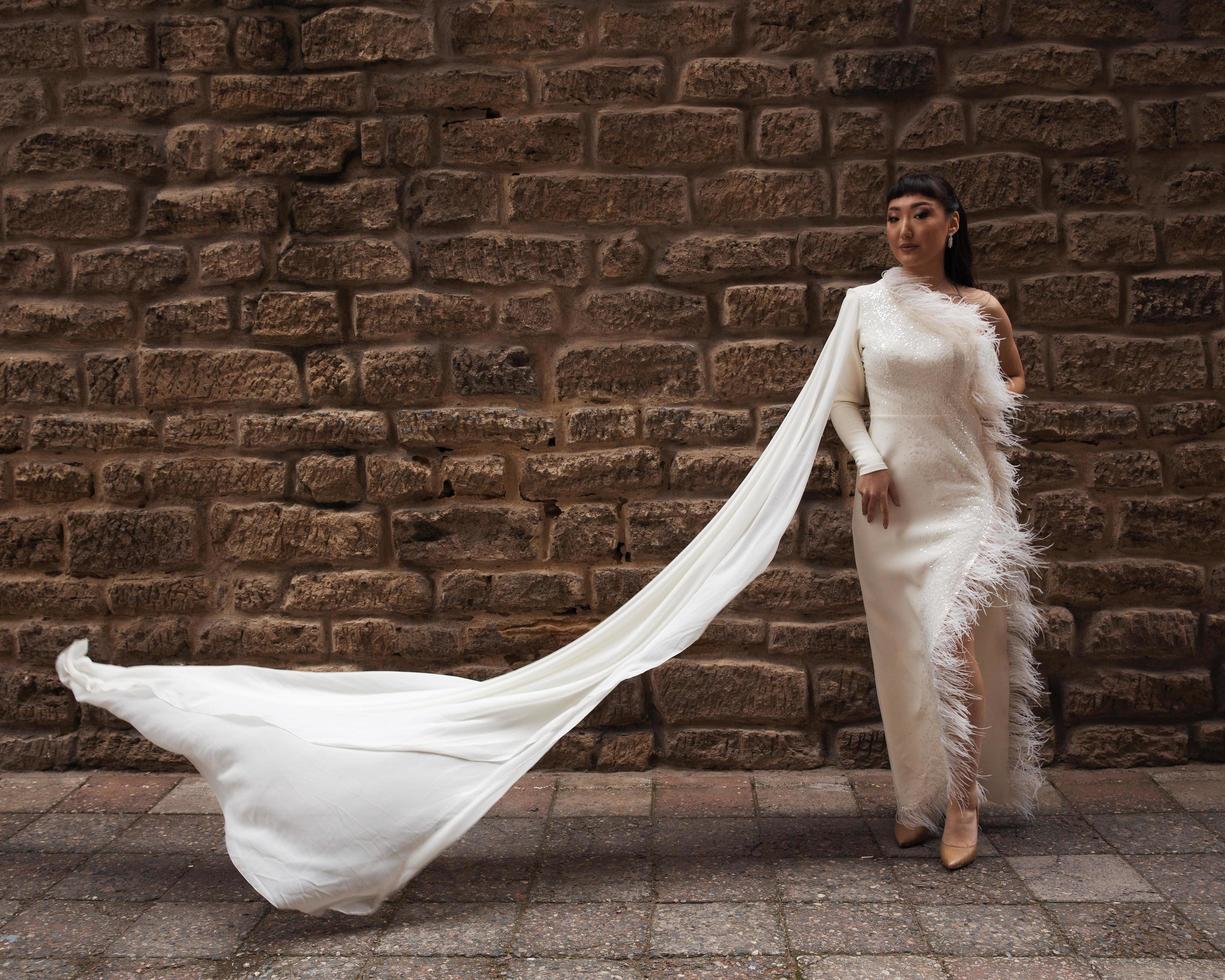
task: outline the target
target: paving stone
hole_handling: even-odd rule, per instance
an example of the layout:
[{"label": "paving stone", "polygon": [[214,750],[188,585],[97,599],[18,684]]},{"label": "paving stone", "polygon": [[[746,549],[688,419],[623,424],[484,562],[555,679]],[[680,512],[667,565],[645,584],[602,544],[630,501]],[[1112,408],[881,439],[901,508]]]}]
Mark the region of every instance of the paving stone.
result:
[{"label": "paving stone", "polygon": [[870,859],[793,857],[779,859],[774,862],[782,899],[789,902],[825,901],[894,902],[903,900],[902,892],[894,873],[894,862],[887,858]]},{"label": "paving stone", "polygon": [[49,897],[69,899],[118,899],[130,901],[148,902],[161,898],[186,870],[190,859],[185,855],[131,854],[104,852],[90,855],[81,865],[60,879],[47,893]]},{"label": "paving stone", "polygon": [[646,856],[630,854],[619,858],[606,855],[573,859],[549,857],[541,860],[530,894],[532,901],[551,902],[592,901],[644,901],[652,898],[652,873],[650,860]]},{"label": "paving stone", "polygon": [[775,898],[777,888],[776,879],[769,864],[758,858],[727,855],[696,857],[665,855],[657,860],[655,867],[655,898],[661,902],[743,901],[768,900]]},{"label": "paving stone", "polygon": [[848,780],[814,778],[814,773],[785,773],[790,779],[771,778],[762,775],[755,778],[759,812],[763,816],[859,816],[859,804]]},{"label": "paving stone", "polygon": [[967,903],[1012,904],[1032,902],[1033,898],[1025,883],[1012,866],[1004,858],[979,856],[970,864],[951,872],[937,862],[893,861],[894,874],[902,895],[906,901],[918,904],[963,904]]},{"label": "paving stone", "polygon": [[18,957],[79,957],[100,954],[119,936],[129,929],[147,907],[143,903],[114,901],[71,901],[55,899],[42,899],[33,902],[5,925],[6,938],[5,951],[10,955]]},{"label": "paving stone", "polygon": [[1077,952],[1086,956],[1135,957],[1186,956],[1196,957],[1215,955],[1215,948],[1184,915],[1172,905],[1148,902],[1132,903],[1053,902],[1046,905],[1047,911],[1072,943]]},{"label": "paving stone", "polygon": [[585,958],[630,958],[641,956],[646,950],[651,906],[647,903],[577,903],[541,904],[527,906],[512,952],[516,956],[575,956]]},{"label": "paving stone", "polygon": [[185,872],[161,898],[168,901],[201,901],[224,902],[252,901],[265,902],[234,866],[228,854],[187,854],[188,861]]},{"label": "paving stone", "polygon": [[1005,858],[1040,901],[1083,901],[1092,902],[1115,901],[1161,901],[1161,896],[1137,870],[1122,857],[1115,855],[1052,854],[1036,856],[1018,856]]},{"label": "paving stone", "polygon": [[544,818],[548,816],[557,781],[557,776],[537,773],[529,773],[516,782],[487,812],[487,816],[496,817],[537,817]]},{"label": "paving stone", "polygon": [[946,957],[941,960],[950,980],[1097,980],[1099,974],[1086,959],[1074,956],[985,956],[981,957]]},{"label": "paving stone", "polygon": [[134,813],[146,812],[176,786],[183,777],[177,774],[109,772],[95,772],[80,786],[55,805],[55,810],[61,812],[101,812]]},{"label": "paving stone", "polygon": [[79,977],[78,963],[72,960],[47,958],[34,959],[16,958],[0,959],[0,980],[16,980],[19,976],[23,980],[43,978],[50,980]]},{"label": "paving stone", "polygon": [[397,901],[487,901],[508,902],[526,901],[535,860],[514,858],[509,859],[456,857],[441,855],[407,881],[396,898]]},{"label": "paving stone", "polygon": [[1186,810],[1225,811],[1225,775],[1216,768],[1208,769],[1174,767],[1167,770],[1154,770],[1153,779]]},{"label": "paving stone", "polygon": [[[257,977],[261,980],[356,980],[361,976],[365,963],[364,958],[336,956],[278,956],[267,958],[259,963]],[[244,970],[244,976],[249,974]]]},{"label": "paving stone", "polygon": [[44,895],[46,891],[67,874],[86,860],[87,855],[75,853],[43,853],[35,851],[16,851],[12,852],[0,852],[0,897],[7,899],[26,900]]},{"label": "paving stone", "polygon": [[758,820],[741,817],[720,817],[716,818],[661,818],[655,822],[652,843],[653,853],[658,857],[682,858],[687,857],[719,858],[752,856],[759,853],[761,842]]},{"label": "paving stone", "polygon": [[806,953],[874,954],[895,953],[927,953],[929,948],[911,907],[902,903],[817,902],[813,903],[787,903],[782,906],[790,941],[796,951]]},{"label": "paving stone", "polygon": [[727,980],[731,978],[753,978],[757,980],[795,980],[795,969],[788,958],[781,956],[763,956],[740,957],[705,956],[701,957],[653,957],[643,960],[638,966],[643,971],[641,975],[648,980]]},{"label": "paving stone", "polygon": [[107,845],[109,849],[122,852],[179,853],[201,854],[225,852],[223,817],[216,815],[183,815],[150,813],[137,816],[123,832]]},{"label": "paving stone", "polygon": [[803,955],[798,957],[802,977],[825,980],[943,980],[945,975],[938,960],[932,957],[918,954],[860,955],[830,954],[822,956]]},{"label": "paving stone", "polygon": [[1225,852],[1225,842],[1209,830],[1189,813],[1176,812],[1172,813],[1109,814],[1089,814],[1086,818],[1100,835],[1122,854]]},{"label": "paving stone", "polygon": [[569,980],[576,977],[585,980],[641,980],[645,975],[641,967],[629,961],[583,958],[513,958],[507,962],[504,975],[507,980]]},{"label": "paving stone", "polygon": [[771,859],[786,857],[832,857],[855,858],[881,856],[881,848],[865,822],[861,818],[845,817],[810,816],[806,817],[762,817],[760,822],[762,842],[760,854]]},{"label": "paving stone", "polygon": [[35,850],[43,853],[60,852],[87,853],[107,846],[126,828],[139,818],[137,814],[109,813],[52,813],[43,814],[0,843],[0,850]]},{"label": "paving stone", "polygon": [[984,832],[1000,855],[1075,854],[1110,853],[1113,849],[1109,842],[1101,836],[1085,816],[1077,814],[1059,814],[1043,817],[1031,823],[1016,823],[1006,826],[996,826]]},{"label": "paving stone", "polygon": [[501,965],[499,960],[487,957],[424,957],[377,957],[367,960],[362,980],[459,980],[492,980],[501,976]]},{"label": "paving stone", "polygon": [[1175,907],[1185,915],[1189,921],[1199,929],[1201,934],[1221,952],[1225,952],[1225,906],[1218,904],[1190,902],[1175,902]]},{"label": "paving stone", "polygon": [[411,903],[396,907],[392,918],[381,936],[376,939],[374,952],[379,955],[389,954],[419,956],[483,955],[496,956],[506,953],[519,908],[516,904],[504,902],[475,902],[471,903]]},{"label": "paving stone", "polygon": [[940,955],[1049,955],[1073,952],[1068,943],[1041,908],[1036,906],[993,904],[961,904],[948,906],[932,905],[915,906],[915,913],[933,952]]},{"label": "paving stone", "polygon": [[188,775],[183,777],[169,792],[150,808],[151,813],[181,814],[217,814],[221,812],[220,805],[211,788],[201,776]]},{"label": "paving stone", "polygon": [[893,816],[896,811],[896,802],[891,775],[888,771],[858,770],[846,774],[860,808],[860,813],[865,816]]},{"label": "paving stone", "polygon": [[674,955],[779,954],[785,951],[783,933],[777,906],[773,903],[759,902],[712,902],[708,903],[682,903],[657,905],[652,925],[651,950],[655,955]]},{"label": "paving stone", "polygon": [[371,954],[382,930],[391,918],[393,909],[387,905],[370,915],[356,916],[335,912],[326,912],[314,917],[292,910],[270,909],[255,928],[246,934],[239,947],[240,954],[319,955],[355,957]]},{"label": "paving stone", "polygon": [[753,780],[748,774],[732,773],[691,773],[670,772],[656,780],[654,816],[659,817],[751,817],[756,815],[753,791]]},{"label": "paving stone", "polygon": [[623,817],[581,817],[550,820],[540,848],[542,859],[552,858],[571,859],[626,856],[631,855],[648,856],[652,827],[649,818]]},{"label": "paving stone", "polygon": [[0,813],[0,842],[16,833],[39,817],[38,813],[15,812],[13,813]]},{"label": "paving stone", "polygon": [[[871,817],[865,821],[880,850],[881,856],[892,859],[911,859],[938,860],[940,839],[939,835],[932,836],[922,843],[903,848],[898,845],[894,836],[894,817]],[[988,832],[980,829],[978,840],[978,857],[998,856],[999,852],[995,847]]]},{"label": "paving stone", "polygon": [[1225,811],[1197,811],[1192,813],[1193,817],[1206,827],[1211,830],[1219,837],[1225,840]]},{"label": "paving stone", "polygon": [[1093,959],[1088,960],[1103,980],[1225,980],[1225,960],[1195,961],[1183,959]]},{"label": "paving stone", "polygon": [[230,972],[225,961],[183,957],[133,957],[107,956],[96,959],[81,966],[78,972],[73,975],[74,980],[146,980],[152,977],[158,980],[194,980],[201,978],[229,976]]},{"label": "paving stone", "polygon": [[1225,854],[1200,854],[1196,855],[1136,855],[1128,858],[1131,865],[1160,891],[1166,897],[1175,901],[1225,904]]},{"label": "paving stone", "polygon": [[552,813],[553,817],[583,817],[587,816],[624,817],[650,817],[652,805],[652,787],[649,775],[633,779],[598,777],[602,774],[566,773],[559,777]]},{"label": "paving stone", "polygon": [[0,812],[42,812],[53,806],[77,788],[87,779],[89,774],[85,772],[48,773],[39,772],[35,773],[0,773]]},{"label": "paving stone", "polygon": [[1178,808],[1177,802],[1156,783],[1148,771],[1119,769],[1085,770],[1047,769],[1046,777],[1077,811],[1117,813],[1173,810]]},{"label": "paving stone", "polygon": [[452,859],[487,860],[506,862],[534,861],[544,839],[545,826],[543,821],[531,818],[485,817],[480,820],[459,839],[451,843],[439,856]]},{"label": "paving stone", "polygon": [[112,944],[108,951],[112,955],[153,956],[191,956],[207,958],[224,958],[234,954],[243,938],[267,911],[267,907],[254,903],[222,902],[180,902],[158,901],[149,906],[132,928]]}]

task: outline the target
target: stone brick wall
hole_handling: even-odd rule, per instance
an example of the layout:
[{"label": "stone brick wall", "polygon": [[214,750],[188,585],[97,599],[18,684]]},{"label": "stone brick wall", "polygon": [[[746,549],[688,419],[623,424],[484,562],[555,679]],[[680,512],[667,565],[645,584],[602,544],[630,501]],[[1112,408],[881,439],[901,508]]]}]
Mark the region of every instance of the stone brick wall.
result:
[{"label": "stone brick wall", "polygon": [[[497,673],[553,651],[623,602],[691,538],[744,476],[808,372],[848,285],[874,280],[887,264],[881,193],[895,175],[916,168],[947,172],[967,204],[982,282],[1008,305],[1028,371],[1024,503],[1055,540],[1041,659],[1052,686],[1053,757],[1074,764],[1158,764],[1225,756],[1225,498],[1223,268],[1225,261],[1225,6],[1210,0],[712,0],[708,2],[455,2],[353,6],[248,0],[1,0],[0,158],[2,162],[0,487],[0,766],[176,764],[99,711],[80,712],[52,673],[53,655],[83,634],[100,660]],[[881,765],[885,758],[849,532],[849,461],[831,432],[779,557],[688,654],[622,686],[542,763],[570,767]]]}]

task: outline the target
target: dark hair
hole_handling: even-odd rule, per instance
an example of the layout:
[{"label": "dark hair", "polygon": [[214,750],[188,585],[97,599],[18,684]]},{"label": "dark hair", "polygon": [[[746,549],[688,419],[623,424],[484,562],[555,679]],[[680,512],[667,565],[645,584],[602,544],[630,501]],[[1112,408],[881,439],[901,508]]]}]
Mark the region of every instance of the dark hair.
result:
[{"label": "dark hair", "polygon": [[973,273],[973,259],[969,236],[968,217],[951,184],[942,176],[927,172],[913,172],[900,177],[886,193],[885,206],[896,198],[913,194],[931,198],[941,203],[945,210],[950,213],[956,212],[960,218],[958,228],[954,235],[952,247],[944,249],[944,271],[949,280],[957,284],[975,288],[976,284]]}]

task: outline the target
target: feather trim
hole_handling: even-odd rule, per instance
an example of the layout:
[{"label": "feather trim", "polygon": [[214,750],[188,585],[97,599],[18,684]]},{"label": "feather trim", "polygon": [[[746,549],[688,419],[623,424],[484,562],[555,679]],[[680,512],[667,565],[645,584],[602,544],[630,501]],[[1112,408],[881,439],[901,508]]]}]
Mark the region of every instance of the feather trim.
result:
[{"label": "feather trim", "polygon": [[[1004,451],[1023,445],[1013,428],[1022,395],[1011,390],[999,365],[999,337],[976,303],[955,300],[894,266],[882,273],[881,281],[921,326],[963,338],[973,365],[970,397],[985,433],[982,447],[992,488],[992,500],[982,535],[937,623],[930,651],[930,670],[941,722],[941,744],[947,763],[944,782],[922,800],[898,804],[897,819],[910,825],[922,825],[939,834],[947,798],[965,806],[996,806],[1028,819],[1035,815],[1037,794],[1042,784],[1041,753],[1051,729],[1037,714],[1045,687],[1031,650],[1041,630],[1041,616],[1033,601],[1029,576],[1044,564],[1034,530],[1020,521],[1017,494],[1020,472]],[[958,651],[963,637],[972,630],[985,606],[999,598],[1007,605],[1007,651],[1009,662],[1009,754],[1008,799],[994,801],[978,781],[969,704],[974,697],[969,669]],[[961,788],[973,785],[973,801]]]}]

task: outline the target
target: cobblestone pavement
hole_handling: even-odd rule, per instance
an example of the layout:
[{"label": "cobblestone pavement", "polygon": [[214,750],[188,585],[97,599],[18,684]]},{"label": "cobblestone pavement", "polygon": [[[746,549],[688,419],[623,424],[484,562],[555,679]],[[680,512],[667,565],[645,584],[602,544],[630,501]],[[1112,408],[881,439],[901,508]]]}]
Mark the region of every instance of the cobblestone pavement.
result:
[{"label": "cobblestone pavement", "polygon": [[1040,821],[1027,825],[984,811],[978,859],[953,873],[939,865],[936,841],[901,851],[892,841],[892,792],[887,771],[529,773],[480,822],[374,915],[310,917],[269,907],[234,870],[224,851],[222,818],[206,785],[196,775],[105,772],[0,773],[0,977],[121,977],[760,978],[1225,978],[1225,764],[1128,770],[1048,770]]}]

